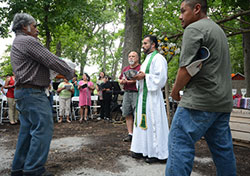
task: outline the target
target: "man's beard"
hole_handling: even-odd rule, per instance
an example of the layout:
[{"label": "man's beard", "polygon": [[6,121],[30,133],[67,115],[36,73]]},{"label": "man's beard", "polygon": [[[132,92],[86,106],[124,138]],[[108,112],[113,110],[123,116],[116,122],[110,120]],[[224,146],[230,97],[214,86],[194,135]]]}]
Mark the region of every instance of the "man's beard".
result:
[{"label": "man's beard", "polygon": [[151,45],[150,48],[149,48],[146,50],[143,49],[144,54],[149,54],[151,49]]},{"label": "man's beard", "polygon": [[135,62],[132,60],[130,62],[129,60],[129,65],[134,65]]}]

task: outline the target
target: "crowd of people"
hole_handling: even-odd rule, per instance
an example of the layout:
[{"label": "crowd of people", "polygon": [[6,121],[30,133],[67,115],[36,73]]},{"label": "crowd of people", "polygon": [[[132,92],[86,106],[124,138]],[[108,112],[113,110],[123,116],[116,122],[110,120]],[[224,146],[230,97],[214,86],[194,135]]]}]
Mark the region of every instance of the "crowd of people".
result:
[{"label": "crowd of people", "polygon": [[[81,78],[78,79],[76,74],[73,79],[69,81],[65,79],[59,84],[55,93],[55,94],[59,94],[59,123],[63,122],[63,117],[66,117],[66,122],[71,123],[71,119],[70,116],[72,112],[72,108],[76,108],[79,107],[80,109],[75,115],[79,114],[80,116],[79,122],[81,123],[85,122],[86,124],[90,118],[90,107],[94,104],[100,108],[94,110],[95,115],[98,121],[102,119],[112,121],[110,114],[110,109],[112,98],[112,86],[110,82],[110,78],[103,72],[99,72],[99,77],[95,87],[93,82],[91,81],[90,76],[86,73],[83,74]],[[72,105],[71,97],[77,97],[78,103],[74,102]],[[99,96],[93,102],[91,96]]]},{"label": "crowd of people", "polygon": [[[204,135],[212,155],[217,171],[217,175],[236,176],[236,166],[231,134],[229,124],[230,113],[232,109],[232,88],[231,84],[229,50],[226,37],[222,29],[207,16],[207,0],[183,0],[180,7],[180,14],[179,18],[184,31],[179,67],[175,83],[172,90],[171,95],[174,100],[179,101],[178,107],[173,119],[170,130],[162,92],[167,80],[167,72],[168,66],[166,60],[158,51],[158,42],[156,36],[148,35],[143,38],[142,47],[146,57],[143,63],[139,64],[139,53],[132,50],[128,55],[129,66],[123,68],[118,82],[123,85],[124,91],[122,113],[126,120],[128,135],[124,138],[124,142],[131,142],[132,158],[143,159],[148,163],[159,162],[166,162],[165,176],[191,175],[196,143]],[[15,14],[12,30],[17,34],[11,49],[11,62],[15,77],[9,77],[6,81],[4,88],[8,89],[8,103],[13,106],[10,119],[12,123],[16,123],[14,106],[19,110],[20,130],[11,171],[11,176],[32,175],[36,176],[53,175],[46,171],[44,166],[47,159],[53,132],[53,120],[49,101],[44,91],[50,84],[49,75],[49,68],[65,76],[64,81],[60,83],[57,90],[60,100],[59,123],[66,115],[66,122],[71,122],[69,117],[71,96],[79,96],[80,118],[80,123],[87,122],[89,109],[91,102],[91,93],[96,88],[101,106],[100,118],[110,119],[111,86],[108,75],[101,71],[96,87],[85,72],[81,80],[77,81],[74,70],[69,67],[66,63],[50,52],[37,40],[38,31],[36,27],[37,23],[33,17],[25,13]],[[204,46],[210,50],[210,57],[202,63],[199,72],[194,75],[190,75],[186,67],[190,65],[196,58],[197,51]],[[14,97],[16,101],[13,101],[13,85],[15,85]],[[184,94],[180,97],[180,91],[185,88]]]}]

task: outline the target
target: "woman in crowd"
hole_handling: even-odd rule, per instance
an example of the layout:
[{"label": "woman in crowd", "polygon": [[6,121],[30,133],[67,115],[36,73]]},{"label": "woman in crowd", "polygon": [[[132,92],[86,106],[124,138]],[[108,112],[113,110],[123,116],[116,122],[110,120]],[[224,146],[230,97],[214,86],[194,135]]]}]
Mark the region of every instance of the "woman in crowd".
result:
[{"label": "woman in crowd", "polygon": [[12,125],[13,125],[17,123],[18,121],[18,112],[16,108],[16,103],[14,97],[14,91],[15,77],[13,73],[11,76],[7,77],[5,83],[4,88],[8,90],[6,95],[9,108],[8,110],[8,114],[11,126]]},{"label": "woman in crowd", "polygon": [[[78,89],[80,90],[79,100],[80,112],[80,118],[79,122],[82,123],[83,119],[86,123],[88,119],[87,120],[88,110],[89,106],[91,106],[91,91],[95,90],[94,89],[94,85],[93,82],[90,81],[90,78],[88,74],[86,73],[84,73],[83,76],[83,80],[79,81],[78,85]],[[83,113],[84,111],[84,114]]]},{"label": "woman in crowd", "polygon": [[102,100],[102,91],[101,86],[104,82],[105,72],[100,72],[99,75],[99,77],[96,83],[96,89],[98,93],[99,99],[100,100]]},{"label": "woman in crowd", "polygon": [[70,113],[70,109],[71,99],[72,94],[74,94],[74,87],[72,83],[68,83],[70,82],[66,79],[64,79],[64,81],[59,84],[57,91],[59,94],[59,118],[58,122],[61,123],[63,119],[64,114],[65,115],[67,119],[65,120],[69,123],[71,122],[69,118]]},{"label": "woman in crowd", "polygon": [[68,81],[73,84],[74,88],[74,95],[72,95],[78,97],[79,96],[79,92],[78,85],[77,75],[75,75],[72,80]]}]

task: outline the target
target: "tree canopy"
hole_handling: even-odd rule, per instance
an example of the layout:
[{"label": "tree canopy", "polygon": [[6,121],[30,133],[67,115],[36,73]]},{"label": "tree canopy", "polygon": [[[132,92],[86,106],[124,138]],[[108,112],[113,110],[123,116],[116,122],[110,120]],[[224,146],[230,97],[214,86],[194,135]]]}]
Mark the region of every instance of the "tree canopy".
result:
[{"label": "tree canopy", "polygon": [[[115,1],[107,0],[77,0],[73,1],[67,0],[40,0],[42,1],[32,0],[27,1],[21,0],[1,0],[1,2],[6,4],[0,9],[1,24],[0,22],[0,33],[1,37],[6,38],[9,33],[9,27],[15,13],[22,12],[30,13],[37,20],[40,25],[38,27],[40,33],[39,37],[44,45],[52,52],[60,56],[68,58],[80,65],[82,73],[86,65],[98,65],[100,71],[105,71],[114,78],[120,73],[121,65],[126,58],[122,57],[122,49],[124,45],[124,37],[125,33],[124,28],[126,13],[126,8],[129,4],[130,0],[119,0]],[[237,72],[244,73],[244,57],[243,34],[249,34],[250,30],[249,9],[249,2],[244,0],[213,0],[208,2],[210,7],[207,15],[220,25],[224,30],[228,37],[230,49],[232,68],[232,72]],[[166,45],[170,45],[175,44],[173,51],[181,47],[181,39],[183,30],[180,24],[179,18],[179,11],[181,0],[170,0],[166,1],[158,0],[141,0],[143,3],[143,11],[142,36],[149,34],[154,34],[162,41],[167,37]],[[171,84],[174,80],[178,66],[178,53],[170,51],[163,54],[169,62],[169,78]]]}]

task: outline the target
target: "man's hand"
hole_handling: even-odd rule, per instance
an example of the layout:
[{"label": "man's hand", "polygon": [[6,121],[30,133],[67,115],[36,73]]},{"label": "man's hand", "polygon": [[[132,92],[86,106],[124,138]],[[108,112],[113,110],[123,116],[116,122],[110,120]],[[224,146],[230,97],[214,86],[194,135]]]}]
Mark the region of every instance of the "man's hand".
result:
[{"label": "man's hand", "polygon": [[119,80],[120,84],[126,84],[127,80],[126,79],[123,79]]},{"label": "man's hand", "polygon": [[188,83],[192,77],[190,76],[185,67],[180,67],[178,70],[175,83],[172,89],[171,96],[174,100],[178,101],[182,100],[181,99],[179,91],[183,89]]},{"label": "man's hand", "polygon": [[139,70],[138,74],[137,74],[131,79],[134,80],[140,80],[144,79],[146,75],[145,74],[144,72],[140,71]]},{"label": "man's hand", "polygon": [[179,101],[180,101],[181,98],[179,92],[172,91],[170,95],[174,100]]}]

